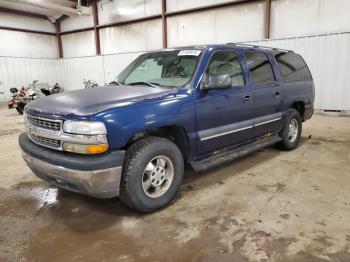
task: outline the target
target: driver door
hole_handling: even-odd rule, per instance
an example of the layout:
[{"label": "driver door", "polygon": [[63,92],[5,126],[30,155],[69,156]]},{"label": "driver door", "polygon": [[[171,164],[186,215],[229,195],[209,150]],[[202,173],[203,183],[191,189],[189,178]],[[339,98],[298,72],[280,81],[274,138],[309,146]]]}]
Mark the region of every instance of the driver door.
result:
[{"label": "driver door", "polygon": [[251,135],[252,102],[251,99],[252,98],[250,90],[246,87],[241,62],[238,53],[232,50],[227,50],[223,51],[217,51],[212,54],[207,66],[204,79],[209,75],[220,75],[229,74],[232,80],[232,86],[229,88],[212,88],[208,90],[197,90],[195,103],[196,111],[196,125],[198,137],[197,152],[200,155],[204,155],[216,150],[230,146],[238,145],[249,139]]}]

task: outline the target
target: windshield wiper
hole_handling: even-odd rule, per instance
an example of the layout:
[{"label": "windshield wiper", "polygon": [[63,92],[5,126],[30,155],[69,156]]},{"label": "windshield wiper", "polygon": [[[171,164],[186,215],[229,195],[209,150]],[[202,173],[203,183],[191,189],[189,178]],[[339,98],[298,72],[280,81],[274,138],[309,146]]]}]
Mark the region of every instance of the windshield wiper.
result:
[{"label": "windshield wiper", "polygon": [[123,85],[123,84],[117,81],[114,80],[109,83],[107,84],[110,85]]},{"label": "windshield wiper", "polygon": [[149,82],[139,81],[140,82],[136,82],[128,83],[128,85],[145,85],[156,88],[157,87],[159,87],[159,84],[157,83],[153,83]]}]

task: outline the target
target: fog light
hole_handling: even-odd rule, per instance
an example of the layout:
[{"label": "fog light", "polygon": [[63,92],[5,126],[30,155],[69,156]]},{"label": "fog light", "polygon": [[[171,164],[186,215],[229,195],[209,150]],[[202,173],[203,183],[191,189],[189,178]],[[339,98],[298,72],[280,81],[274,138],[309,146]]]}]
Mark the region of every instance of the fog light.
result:
[{"label": "fog light", "polygon": [[63,143],[63,150],[69,152],[85,154],[96,154],[106,152],[108,149],[108,144],[92,144],[94,145],[88,144],[90,145],[82,144],[77,144],[67,143]]}]

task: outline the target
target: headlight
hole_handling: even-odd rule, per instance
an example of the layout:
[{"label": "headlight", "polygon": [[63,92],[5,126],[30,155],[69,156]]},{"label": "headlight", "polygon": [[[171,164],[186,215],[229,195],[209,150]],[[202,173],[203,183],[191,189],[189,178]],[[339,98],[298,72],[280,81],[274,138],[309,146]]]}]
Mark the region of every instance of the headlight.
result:
[{"label": "headlight", "polygon": [[76,153],[87,154],[93,154],[102,153],[108,150],[107,132],[104,123],[100,122],[92,121],[64,121],[63,126],[63,130],[65,133],[74,134],[69,141],[63,142],[62,147],[64,151]]},{"label": "headlight", "polygon": [[67,133],[79,134],[88,135],[103,135],[107,134],[107,132],[104,123],[95,121],[64,121],[63,127],[63,131]]}]

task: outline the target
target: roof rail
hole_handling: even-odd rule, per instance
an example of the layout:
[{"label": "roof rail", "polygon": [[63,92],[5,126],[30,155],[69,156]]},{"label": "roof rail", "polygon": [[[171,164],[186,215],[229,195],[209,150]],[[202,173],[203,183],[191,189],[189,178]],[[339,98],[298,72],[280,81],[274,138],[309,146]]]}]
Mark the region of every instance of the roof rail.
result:
[{"label": "roof rail", "polygon": [[277,48],[265,46],[254,45],[241,43],[226,43],[226,45],[230,45],[238,47],[242,47],[255,48],[267,50],[274,50],[284,52],[292,52],[294,51],[285,49]]}]

